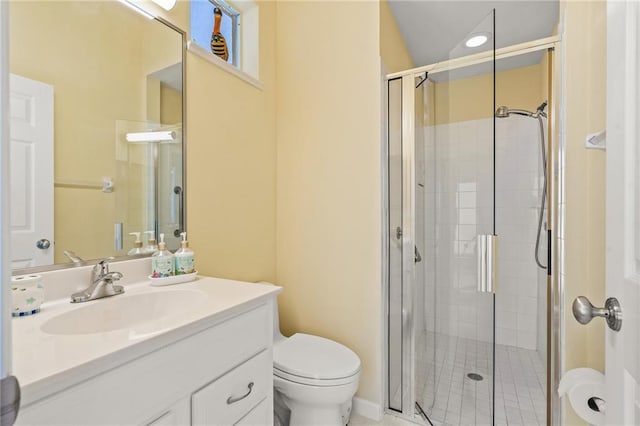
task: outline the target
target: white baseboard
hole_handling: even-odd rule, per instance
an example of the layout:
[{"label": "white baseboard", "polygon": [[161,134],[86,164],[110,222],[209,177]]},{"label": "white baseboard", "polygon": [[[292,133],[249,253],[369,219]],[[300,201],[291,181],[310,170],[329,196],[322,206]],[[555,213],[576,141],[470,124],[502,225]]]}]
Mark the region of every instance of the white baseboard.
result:
[{"label": "white baseboard", "polygon": [[376,421],[382,420],[383,416],[383,411],[382,406],[373,402],[358,397],[354,397],[352,403],[352,413]]}]

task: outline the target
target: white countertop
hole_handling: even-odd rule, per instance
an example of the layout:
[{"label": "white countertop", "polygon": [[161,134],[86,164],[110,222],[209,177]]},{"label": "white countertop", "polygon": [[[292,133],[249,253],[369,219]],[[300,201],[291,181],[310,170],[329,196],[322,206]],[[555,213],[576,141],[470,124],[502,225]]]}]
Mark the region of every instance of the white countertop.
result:
[{"label": "white countertop", "polygon": [[[12,318],[13,355],[13,373],[19,380],[22,390],[23,405],[27,405],[50,394],[127,362],[135,358],[205,329],[218,322],[266,302],[281,291],[280,287],[205,277],[199,277],[193,282],[155,288],[147,281],[126,285],[124,294],[83,303],[71,304],[68,298],[49,301],[43,304],[40,313],[26,317]],[[160,292],[184,291],[185,290],[200,291],[206,295],[202,302],[179,309],[169,315],[156,320],[137,324],[135,330],[124,329],[86,334],[49,334],[40,329],[45,322],[66,312],[96,304],[112,303],[122,298]]]}]

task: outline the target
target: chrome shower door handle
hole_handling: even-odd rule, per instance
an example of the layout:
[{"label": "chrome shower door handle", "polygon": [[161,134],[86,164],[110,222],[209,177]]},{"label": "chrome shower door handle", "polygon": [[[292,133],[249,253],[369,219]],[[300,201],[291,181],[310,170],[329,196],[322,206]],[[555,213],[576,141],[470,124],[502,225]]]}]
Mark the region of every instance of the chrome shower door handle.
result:
[{"label": "chrome shower door handle", "polygon": [[497,236],[490,234],[482,234],[477,236],[477,253],[478,257],[477,266],[477,292],[495,293],[497,285]]},{"label": "chrome shower door handle", "polygon": [[617,299],[613,297],[607,299],[603,308],[598,308],[592,305],[588,298],[584,296],[579,296],[574,301],[572,307],[573,314],[575,318],[579,323],[584,325],[590,322],[595,317],[601,317],[606,319],[608,327],[614,331],[620,331],[622,323],[622,311],[619,303]]},{"label": "chrome shower door handle", "polygon": [[418,246],[414,246],[414,263],[418,263],[422,261],[422,258],[420,253],[417,247]]},{"label": "chrome shower door handle", "polygon": [[180,237],[180,233],[184,231],[184,210],[183,212],[184,206],[184,192],[181,186],[175,186],[173,190],[174,194],[178,196],[178,229],[174,230],[174,237]]}]

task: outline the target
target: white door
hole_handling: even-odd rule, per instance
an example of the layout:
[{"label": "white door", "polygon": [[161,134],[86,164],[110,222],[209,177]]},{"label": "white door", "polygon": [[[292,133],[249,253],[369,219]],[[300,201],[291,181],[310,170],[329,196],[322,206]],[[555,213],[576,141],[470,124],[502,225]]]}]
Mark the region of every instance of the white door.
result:
[{"label": "white door", "polygon": [[11,74],[10,79],[10,175],[11,188],[10,197],[11,261],[12,268],[20,268],[52,264],[54,260],[53,221],[53,86]]},{"label": "white door", "polygon": [[[640,18],[640,5],[635,1],[608,1],[607,6],[607,152],[606,285],[606,294],[619,300],[622,309],[623,319],[621,330],[616,332],[606,328],[606,419],[608,425],[640,425],[640,320],[637,316],[640,312],[640,112],[640,33],[638,29]],[[596,305],[602,305],[602,301],[592,301]]]}]

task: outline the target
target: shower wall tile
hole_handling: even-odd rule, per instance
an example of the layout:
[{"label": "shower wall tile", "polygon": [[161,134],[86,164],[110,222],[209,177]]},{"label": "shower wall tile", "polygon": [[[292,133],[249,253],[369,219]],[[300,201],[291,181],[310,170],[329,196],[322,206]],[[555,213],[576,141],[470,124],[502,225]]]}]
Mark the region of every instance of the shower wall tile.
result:
[{"label": "shower wall tile", "polygon": [[427,284],[425,295],[425,312],[437,324],[429,326],[429,320],[425,320],[428,329],[456,336],[486,341],[493,340],[493,296],[477,292],[476,238],[478,234],[492,233],[495,219],[496,232],[499,236],[498,269],[498,289],[495,297],[496,343],[533,349],[539,344],[538,329],[541,302],[538,269],[533,260],[540,192],[542,187],[538,129],[536,121],[521,116],[496,121],[495,182],[496,195],[494,201],[493,158],[493,120],[489,119],[446,124],[428,128],[425,132],[424,167],[425,191],[424,204],[425,220],[424,227],[427,258],[423,266]]}]

